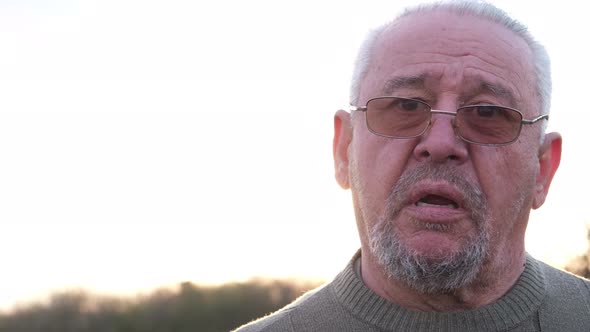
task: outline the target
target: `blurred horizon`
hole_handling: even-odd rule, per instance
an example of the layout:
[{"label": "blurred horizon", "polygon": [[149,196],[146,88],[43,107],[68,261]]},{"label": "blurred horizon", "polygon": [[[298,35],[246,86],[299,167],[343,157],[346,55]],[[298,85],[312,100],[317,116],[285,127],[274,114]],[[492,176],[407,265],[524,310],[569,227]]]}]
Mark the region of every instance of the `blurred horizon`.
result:
[{"label": "blurred horizon", "polygon": [[[102,294],[134,294],[187,281],[210,285],[255,277],[327,280],[339,273],[359,247],[350,193],[340,189],[333,178],[332,151],[333,111],[346,107],[353,60],[364,33],[414,2],[409,0],[332,4],[308,0],[280,3],[268,0],[213,2],[137,0],[24,0],[0,2],[0,95],[0,202],[0,251],[4,252],[0,290],[0,309],[49,297],[52,293],[70,289],[82,289]],[[586,129],[590,116],[578,103],[586,91],[579,79],[590,75],[586,62],[590,55],[589,46],[564,36],[590,29],[582,4],[500,0],[491,1],[528,25],[535,36],[547,47],[552,59],[554,89],[549,130],[563,133],[563,158],[544,207],[531,213],[526,241],[529,253],[559,268],[587,250],[586,230],[590,217],[582,190],[590,186],[590,178],[586,177]]]},{"label": "blurred horizon", "polygon": [[328,281],[320,279],[287,277],[277,278],[258,276],[254,276],[243,280],[232,280],[215,283],[201,283],[197,281],[186,280],[166,285],[155,285],[151,288],[135,292],[123,293],[116,293],[102,292],[87,288],[76,287],[52,290],[41,296],[21,300],[8,307],[0,308],[0,315],[12,315],[20,311],[26,310],[40,306],[50,306],[56,298],[80,295],[90,301],[107,301],[140,302],[152,296],[162,293],[175,293],[180,291],[187,285],[206,290],[222,289],[239,285],[255,285],[266,286],[276,284],[282,284],[289,285],[296,288],[307,290],[320,285]]},{"label": "blurred horizon", "polygon": [[[102,296],[82,291],[75,291],[56,293],[45,303],[37,303],[21,307],[10,313],[0,313],[0,332],[27,331],[38,331],[40,327],[45,332],[76,332],[113,331],[139,332],[148,330],[184,332],[199,330],[213,331],[228,331],[284,306],[317,284],[277,280],[267,281],[259,280],[240,283],[229,284],[222,287],[204,287],[187,282],[180,283],[175,289],[159,289],[148,294],[127,298]],[[249,305],[244,307],[245,301]]]},{"label": "blurred horizon", "polygon": [[[44,296],[18,302],[8,308],[0,308],[0,315],[11,315],[21,311],[40,306],[50,306],[58,299],[71,296],[75,297],[79,296],[90,301],[90,305],[94,301],[104,302],[114,301],[135,302],[144,300],[162,293],[175,293],[181,291],[187,287],[203,289],[204,290],[220,290],[237,286],[254,285],[267,287],[274,284],[288,285],[294,289],[309,290],[332,280],[326,279],[291,277],[275,277],[253,276],[243,280],[230,280],[217,283],[201,283],[189,280],[181,281],[168,285],[157,285],[152,288],[137,292],[125,294],[121,293],[104,293],[93,291],[92,289],[76,288],[53,290]],[[567,262],[565,266],[553,266],[585,278],[590,277],[590,248],[588,251],[579,255],[573,257]],[[590,227],[588,230],[588,239],[590,242]]]},{"label": "blurred horizon", "polygon": [[[219,286],[204,286],[185,281],[172,288],[159,288],[147,294],[139,294],[132,297],[118,297],[101,295],[82,290],[55,293],[46,301],[33,303],[21,306],[8,313],[0,312],[0,332],[9,331],[36,331],[41,326],[45,332],[71,332],[118,331],[173,330],[177,332],[200,330],[215,331],[228,331],[280,309],[320,283],[300,280],[276,280],[257,279],[244,282],[226,284]],[[590,252],[571,262],[568,270],[586,278],[590,277]],[[247,302],[247,306],[242,305]]]}]

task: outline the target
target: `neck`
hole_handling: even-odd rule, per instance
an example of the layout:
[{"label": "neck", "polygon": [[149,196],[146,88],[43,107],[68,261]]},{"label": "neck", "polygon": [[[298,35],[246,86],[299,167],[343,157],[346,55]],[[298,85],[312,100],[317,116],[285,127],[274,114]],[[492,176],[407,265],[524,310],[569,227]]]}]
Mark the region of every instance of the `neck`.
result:
[{"label": "neck", "polygon": [[403,282],[392,278],[388,278],[376,262],[368,255],[361,255],[361,276],[366,286],[380,296],[403,307],[420,311],[433,312],[439,312],[460,311],[480,307],[495,301],[505,294],[516,282],[523,271],[526,259],[523,248],[517,255],[513,252],[509,253],[500,253],[489,256],[502,258],[490,259],[485,262],[475,281],[466,286],[451,293],[435,294],[427,294],[421,293],[409,287]]}]

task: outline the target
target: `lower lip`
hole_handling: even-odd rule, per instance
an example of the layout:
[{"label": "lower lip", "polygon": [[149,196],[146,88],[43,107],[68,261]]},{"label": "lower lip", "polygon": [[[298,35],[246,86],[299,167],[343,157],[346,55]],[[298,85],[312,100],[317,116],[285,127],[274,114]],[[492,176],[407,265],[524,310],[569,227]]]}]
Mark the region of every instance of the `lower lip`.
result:
[{"label": "lower lip", "polygon": [[460,208],[454,208],[439,206],[422,206],[410,205],[404,209],[408,213],[414,218],[420,221],[431,223],[453,223],[458,221],[462,219],[466,216],[466,211]]}]

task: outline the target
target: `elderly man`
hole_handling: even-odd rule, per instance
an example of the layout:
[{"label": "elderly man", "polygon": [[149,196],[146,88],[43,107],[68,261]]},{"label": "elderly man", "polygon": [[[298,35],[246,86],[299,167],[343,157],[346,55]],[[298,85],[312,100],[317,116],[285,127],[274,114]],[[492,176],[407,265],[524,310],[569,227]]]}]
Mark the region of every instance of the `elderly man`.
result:
[{"label": "elderly man", "polygon": [[272,315],[244,327],[240,331],[590,331],[590,282],[550,267],[525,253],[524,238],[530,211],[542,205],[560,161],[561,137],[556,133],[545,133],[550,103],[551,84],[548,55],[522,25],[497,8],[485,3],[449,2],[411,9],[368,36],[360,51],[352,84],[352,112],[338,111],[335,116],[334,156],[337,181],[343,188],[351,188],[362,248],[346,268],[330,283],[305,295],[292,304]]}]

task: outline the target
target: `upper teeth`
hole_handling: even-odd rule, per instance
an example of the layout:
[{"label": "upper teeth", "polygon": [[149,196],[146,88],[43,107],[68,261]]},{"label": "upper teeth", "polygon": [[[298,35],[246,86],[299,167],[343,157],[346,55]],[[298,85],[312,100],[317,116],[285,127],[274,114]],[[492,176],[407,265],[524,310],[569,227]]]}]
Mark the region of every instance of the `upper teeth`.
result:
[{"label": "upper teeth", "polygon": [[420,201],[419,200],[416,204],[416,206],[431,206],[442,207],[453,208],[457,208],[455,204],[445,204],[447,205],[432,204]]}]

